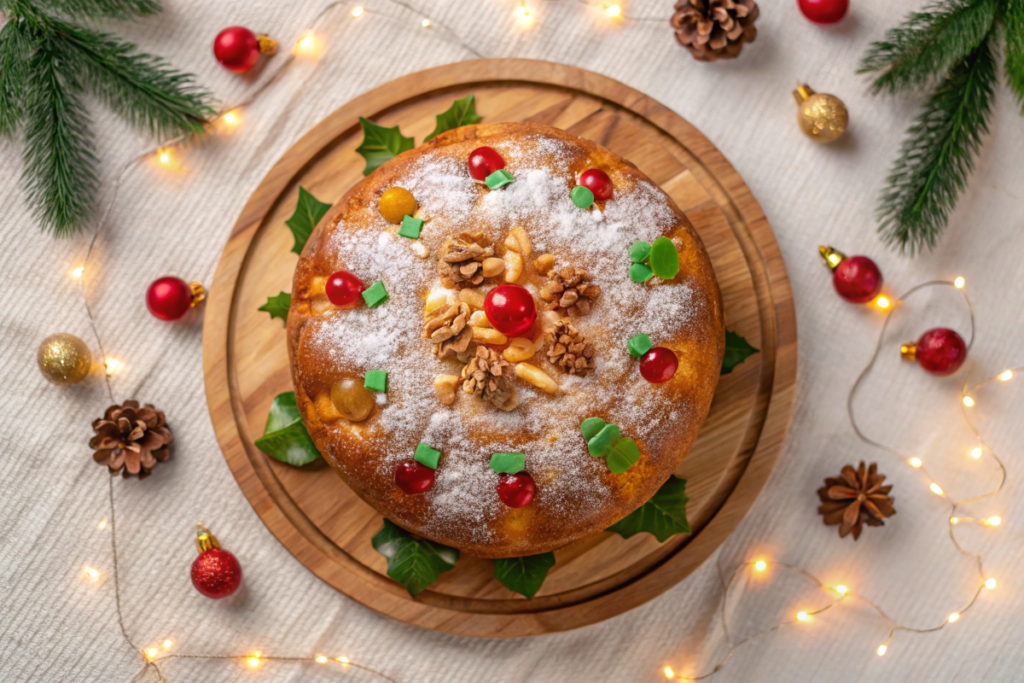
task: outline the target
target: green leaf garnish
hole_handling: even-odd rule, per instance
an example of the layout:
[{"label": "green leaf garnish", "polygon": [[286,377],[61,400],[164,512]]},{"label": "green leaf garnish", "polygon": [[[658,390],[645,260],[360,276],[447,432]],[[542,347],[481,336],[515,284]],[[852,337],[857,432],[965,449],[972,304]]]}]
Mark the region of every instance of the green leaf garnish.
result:
[{"label": "green leaf garnish", "polygon": [[607,423],[603,419],[595,417],[584,419],[581,425],[581,430],[586,441],[588,442],[602,430]]},{"label": "green leaf garnish", "polygon": [[579,208],[586,209],[593,205],[595,198],[593,192],[588,188],[581,185],[575,186],[570,193],[572,202]]},{"label": "green leaf garnish", "polygon": [[742,362],[748,357],[760,351],[747,342],[745,338],[731,331],[726,330],[725,350],[720,374],[725,375],[731,373],[735,366]]},{"label": "green leaf garnish", "polygon": [[522,557],[497,559],[494,561],[495,577],[501,584],[510,590],[524,596],[528,599],[532,599],[543,583],[549,570],[555,565],[555,558],[553,552],[548,552],[537,555]]},{"label": "green leaf garnish", "polygon": [[648,335],[641,333],[631,338],[627,345],[627,349],[632,356],[639,359],[651,349],[653,345]]},{"label": "green leaf garnish", "polygon": [[291,251],[300,255],[318,221],[325,215],[332,205],[321,202],[304,188],[300,186],[297,204],[293,215],[285,221],[293,235],[295,242]]},{"label": "green leaf garnish", "polygon": [[688,500],[685,494],[685,480],[672,476],[659,489],[650,500],[618,522],[609,527],[607,531],[618,533],[624,538],[628,538],[638,533],[647,532],[655,536],[660,543],[679,533],[689,533],[691,529],[686,517],[685,506]]},{"label": "green leaf garnish", "polygon": [[500,169],[487,176],[484,183],[492,190],[496,190],[501,188],[514,182],[514,178],[511,173],[504,169]]},{"label": "green leaf garnish", "polygon": [[491,456],[490,467],[496,473],[501,473],[516,474],[524,470],[525,466],[525,453],[496,453]]},{"label": "green leaf garnish", "polygon": [[442,133],[466,125],[478,123],[482,119],[475,111],[475,95],[471,94],[463,98],[455,100],[448,110],[436,116],[436,126],[434,131],[424,139],[424,143]]},{"label": "green leaf garnish", "polygon": [[397,126],[390,128],[384,128],[361,116],[359,119],[364,135],[363,143],[355,150],[366,159],[366,166],[362,174],[368,175],[385,162],[401,153],[412,149],[415,145],[413,138],[404,137]]},{"label": "green leaf garnish", "polygon": [[648,266],[641,263],[635,263],[630,266],[629,274],[632,281],[639,283],[644,283],[654,277],[654,273]]},{"label": "green leaf garnish", "polygon": [[678,273],[680,268],[678,252],[672,240],[666,237],[660,237],[655,240],[651,246],[650,261],[650,267],[659,278],[667,280],[675,277]]},{"label": "green leaf garnish", "polygon": [[265,305],[258,308],[258,310],[268,312],[272,318],[280,318],[286,327],[287,321],[287,317],[291,304],[291,294],[287,292],[280,292],[278,295],[269,297]]},{"label": "green leaf garnish", "polygon": [[372,547],[387,559],[387,575],[400,583],[414,596],[436,581],[441,574],[454,568],[459,558],[459,551],[424,539],[416,538],[387,519],[383,519],[383,528],[372,537]]},{"label": "green leaf garnish", "polygon": [[651,245],[644,241],[638,241],[633,243],[629,250],[630,259],[635,263],[646,263],[650,257],[651,251]]},{"label": "green leaf garnish", "polygon": [[294,391],[277,395],[274,399],[268,416],[264,435],[254,441],[257,448],[269,456],[293,466],[302,466],[314,461],[321,456],[301,419]]},{"label": "green leaf garnish", "polygon": [[588,440],[588,450],[591,456],[596,457],[604,457],[608,454],[612,447],[621,437],[620,429],[617,425],[611,424],[607,424],[592,438]]},{"label": "green leaf garnish", "polygon": [[640,455],[639,448],[633,439],[629,438],[623,438],[618,440],[608,453],[606,459],[609,470],[616,474],[624,473],[627,470],[639,459]]}]

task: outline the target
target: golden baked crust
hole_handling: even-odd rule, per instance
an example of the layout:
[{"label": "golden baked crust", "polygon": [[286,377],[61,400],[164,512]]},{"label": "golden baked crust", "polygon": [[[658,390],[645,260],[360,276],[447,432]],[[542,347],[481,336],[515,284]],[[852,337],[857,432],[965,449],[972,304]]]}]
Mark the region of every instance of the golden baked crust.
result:
[{"label": "golden baked crust", "polygon": [[[634,166],[599,145],[551,127],[523,122],[459,127],[393,159],[356,185],[329,211],[307,243],[296,268],[288,326],[288,344],[297,401],[308,430],[327,461],[362,498],[389,519],[412,532],[481,557],[525,556],[549,551],[606,528],[648,500],[681,463],[707,415],[718,380],[724,347],[724,328],[720,294],[709,259],[698,236],[675,203]],[[509,413],[461,390],[450,407],[440,404],[431,380],[439,374],[459,375],[460,362],[434,358],[430,340],[421,337],[427,293],[440,287],[436,257],[448,239],[466,230],[483,232],[499,248],[513,227],[524,227],[534,247],[519,283],[531,290],[542,312],[539,290],[548,279],[532,266],[538,254],[551,253],[557,265],[583,268],[603,291],[588,314],[572,320],[595,348],[595,370],[573,377],[548,362],[542,349],[529,362],[559,382],[559,393],[551,396],[515,378],[521,404]],[[368,370],[387,370],[390,384],[367,421],[350,423],[338,414],[330,399],[330,386],[345,376],[361,376]],[[578,424],[587,417],[602,417],[638,443],[642,457],[623,474],[611,474],[604,460],[589,456]],[[682,267],[674,280],[636,284],[629,279],[629,244],[663,235],[674,239]],[[519,510],[503,505],[495,492],[499,476],[489,469],[491,453],[525,452],[527,470],[536,481],[536,497]],[[332,306],[324,293],[325,278],[338,269],[350,270],[367,285],[381,279],[391,298],[379,308]],[[630,337],[643,331],[657,345],[672,348],[680,360],[676,375],[664,384],[646,383],[625,346]],[[396,464],[411,458],[420,441],[443,451],[434,487],[419,495],[405,495],[393,481]],[[419,240],[406,239],[381,217],[377,207],[382,193],[393,185],[409,189],[418,201],[417,217],[427,220]],[[495,192],[470,178],[466,162],[471,151],[486,144],[501,153],[516,182]],[[580,173],[595,166],[610,174],[614,197],[586,211],[573,205],[568,196]],[[552,326],[559,316],[539,313],[538,328]],[[414,253],[418,243],[430,251],[429,256]]]}]

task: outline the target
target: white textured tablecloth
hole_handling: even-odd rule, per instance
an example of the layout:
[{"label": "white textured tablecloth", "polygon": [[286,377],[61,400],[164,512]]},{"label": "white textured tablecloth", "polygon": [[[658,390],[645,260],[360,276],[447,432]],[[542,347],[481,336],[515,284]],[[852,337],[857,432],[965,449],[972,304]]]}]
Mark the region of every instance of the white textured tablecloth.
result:
[{"label": "white textured tablecloth", "polygon": [[[317,63],[299,63],[244,112],[237,132],[185,152],[181,174],[144,165],[127,177],[93,254],[88,292],[107,353],[126,364],[112,381],[118,400],[136,397],[165,409],[175,435],[174,457],[146,481],[115,481],[124,627],[140,647],[173,639],[173,652],[347,656],[402,681],[656,681],[667,663],[680,673],[700,673],[724,657],[718,572],[756,555],[799,565],[871,597],[902,623],[931,627],[968,602],[979,582],[971,561],[955,553],[946,535],[947,509],[918,472],[856,440],[845,418],[845,392],[870,354],[882,317],[838,300],[816,253],[819,243],[876,257],[893,294],[923,280],[964,275],[976,304],[979,336],[965,369],[951,379],[935,379],[898,360],[898,343],[938,324],[966,325],[951,293],[908,306],[858,407],[870,432],[924,457],[954,496],[965,497],[996,482],[993,461],[967,458],[972,442],[957,413],[957,392],[966,370],[987,375],[1024,362],[1021,334],[1024,167],[1024,125],[1009,91],[1000,87],[988,142],[946,235],[934,252],[909,261],[885,250],[875,236],[874,201],[917,100],[871,98],[854,69],[867,44],[918,2],[855,0],[848,19],[827,29],[802,19],[793,1],[763,2],[757,41],[735,62],[699,64],[677,45],[665,21],[609,22],[601,11],[570,0],[530,0],[536,19],[528,30],[514,25],[512,0],[409,0],[412,10],[387,0],[366,0],[367,13],[357,20],[342,6],[322,23],[328,48]],[[207,413],[201,366],[201,325],[164,324],[147,315],[143,294],[150,280],[167,272],[209,283],[231,227],[250,193],[279,156],[306,131],[346,100],[405,73],[474,57],[459,39],[486,57],[527,57],[569,63],[618,79],[673,108],[704,132],[744,177],[775,229],[795,292],[799,333],[798,396],[787,443],[769,483],[735,534],[701,569],[654,601],[596,626],[545,637],[501,641],[454,637],[406,626],[352,602],[309,573],[268,533],[241,493],[220,454]],[[72,269],[82,261],[88,237],[56,242],[40,234],[19,188],[21,143],[0,142],[3,325],[0,460],[0,681],[128,681],[141,662],[120,636],[115,608],[109,535],[96,524],[108,515],[106,474],[89,457],[89,424],[109,404],[99,377],[70,388],[49,386],[34,366],[37,344],[50,333],[77,333],[98,353]],[[963,543],[986,554],[986,572],[1000,580],[958,623],[931,635],[897,634],[884,658],[874,652],[888,634],[884,622],[856,601],[743,646],[713,681],[1018,681],[1024,660],[1024,572],[1020,390],[1009,383],[979,400],[987,436],[1005,453],[1010,475],[1003,494],[973,507],[974,516],[1002,515],[1000,529],[963,528]],[[163,16],[108,27],[197,75],[226,104],[244,99],[255,84],[220,69],[209,52],[220,28],[240,23],[288,42],[304,30],[323,3],[167,0]],[[820,524],[815,491],[822,479],[857,459],[877,460],[894,485],[898,516],[854,543]],[[828,596],[777,572],[736,592],[725,609],[738,639],[823,602]],[[240,662],[177,660],[163,666],[170,681],[379,681],[357,670],[344,675],[315,664],[268,663],[255,672]],[[207,601],[189,585],[193,528],[197,519],[205,521],[245,566],[244,589],[228,601]],[[817,146],[800,135],[790,94],[798,79],[844,98],[853,119],[845,142]],[[106,187],[120,165],[149,146],[108,111],[92,103]],[[623,2],[626,15],[669,18],[671,0]],[[86,564],[103,572],[99,586],[80,579]]]}]

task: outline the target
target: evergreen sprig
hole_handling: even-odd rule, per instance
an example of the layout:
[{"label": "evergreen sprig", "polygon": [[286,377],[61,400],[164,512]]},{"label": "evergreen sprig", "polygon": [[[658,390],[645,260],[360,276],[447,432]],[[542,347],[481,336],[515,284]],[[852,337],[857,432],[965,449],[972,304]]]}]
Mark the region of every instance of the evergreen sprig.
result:
[{"label": "evergreen sprig", "polygon": [[902,25],[889,31],[884,40],[873,43],[861,63],[859,73],[874,73],[873,92],[890,94],[932,88],[924,108],[906,134],[898,157],[891,169],[878,208],[879,230],[886,242],[909,254],[934,247],[965,187],[987,130],[997,78],[998,38],[1003,37],[1006,47],[1005,69],[1010,88],[1021,101],[1024,111],[1024,0],[940,0],[908,16]]},{"label": "evergreen sprig", "polygon": [[81,100],[87,90],[141,132],[158,139],[202,133],[212,111],[209,93],[195,84],[193,76],[175,70],[161,58],[137,51],[136,46],[112,36],[70,23],[76,19],[112,18],[125,19],[157,13],[162,8],[156,0],[0,0],[0,10],[8,20],[0,30],[0,135],[11,137],[24,127],[25,144],[23,180],[30,205],[43,228],[58,237],[72,236],[84,228],[93,214],[98,185],[97,166],[89,115]]}]

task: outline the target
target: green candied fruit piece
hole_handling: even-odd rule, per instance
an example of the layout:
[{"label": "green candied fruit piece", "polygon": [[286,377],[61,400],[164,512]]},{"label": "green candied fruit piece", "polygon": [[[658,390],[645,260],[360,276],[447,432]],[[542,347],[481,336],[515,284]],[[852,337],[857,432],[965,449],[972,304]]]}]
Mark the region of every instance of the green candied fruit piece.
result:
[{"label": "green candied fruit piece", "polygon": [[387,388],[387,372],[380,370],[367,371],[364,377],[364,387],[372,391],[381,392],[386,392]]}]

